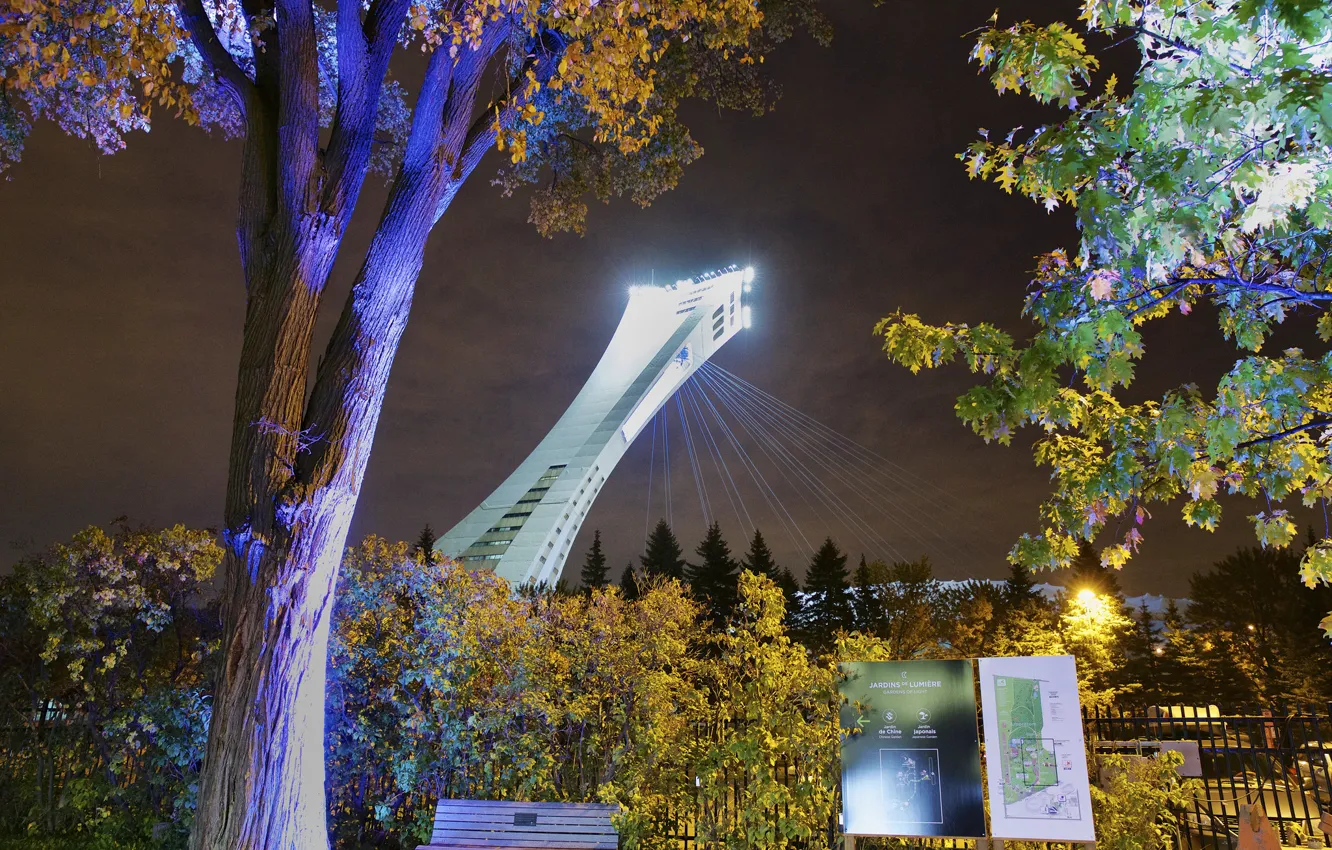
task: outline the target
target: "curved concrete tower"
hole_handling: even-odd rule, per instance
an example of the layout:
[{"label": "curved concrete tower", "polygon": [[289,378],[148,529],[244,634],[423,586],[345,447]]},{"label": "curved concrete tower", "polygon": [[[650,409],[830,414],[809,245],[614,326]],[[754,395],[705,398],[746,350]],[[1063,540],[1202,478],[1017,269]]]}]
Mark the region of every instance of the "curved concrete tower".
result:
[{"label": "curved concrete tower", "polygon": [[677,389],[704,362],[748,322],[742,296],[754,272],[734,266],[662,287],[632,286],[627,308],[602,358],[569,408],[533,451],[488,498],[436,542],[434,549],[472,569],[491,569],[513,583],[554,583],[560,576],[574,538],[605,481],[636,436]]}]

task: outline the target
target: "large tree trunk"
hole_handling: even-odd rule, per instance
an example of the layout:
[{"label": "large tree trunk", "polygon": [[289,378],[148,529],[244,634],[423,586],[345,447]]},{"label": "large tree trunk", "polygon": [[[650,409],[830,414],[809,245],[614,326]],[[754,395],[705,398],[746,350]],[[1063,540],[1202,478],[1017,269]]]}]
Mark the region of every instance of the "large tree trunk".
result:
[{"label": "large tree trunk", "polygon": [[[191,847],[200,850],[326,847],[323,735],[325,664],[332,594],[361,476],[341,488],[303,486],[292,471],[311,438],[302,423],[310,349],[319,296],[333,253],[317,232],[307,230],[280,244],[260,259],[259,272],[251,281],[238,381],[225,518],[226,553],[221,576],[224,617],[222,667],[216,687],[205,766]],[[353,437],[368,449],[374,427]]]},{"label": "large tree trunk", "polygon": [[206,765],[191,847],[230,850],[269,848],[313,850],[327,846],[324,782],[323,721],[325,690],[325,664],[333,586],[351,512],[348,506],[322,510],[281,549],[254,543],[244,555],[229,554],[227,569],[272,577],[272,584],[249,583],[249,588],[234,588],[226,630],[225,668],[215,696]]},{"label": "large tree trunk", "polygon": [[[427,237],[446,200],[442,158],[430,158],[426,170],[402,174],[321,362],[309,399],[305,400],[308,357],[317,301],[310,279],[328,275],[322,254],[305,262],[274,262],[281,270],[251,286],[236,402],[225,531],[223,665],[217,687],[191,850],[315,850],[327,846],[323,752],[326,659],[332,601],[342,551],[367,465],[391,367],[406,323]],[[296,243],[320,247],[320,239],[309,238]]]},{"label": "large tree trunk", "polygon": [[[362,33],[358,4],[339,3],[339,111],[326,152],[319,152],[312,25],[306,0],[279,0],[278,51],[260,56],[253,88],[240,79],[249,121],[242,173],[239,239],[248,295],[230,457],[222,576],[223,664],[217,683],[191,850],[318,850],[327,846],[324,776],[324,718],[327,642],[340,559],[367,465],[390,371],[405,327],[429,232],[494,140],[494,125],[512,121],[527,95],[507,97],[480,117],[472,115],[483,74],[508,30],[490,27],[477,46],[454,59],[447,50],[433,51],[417,101],[404,156],[377,231],[307,394],[312,336],[321,295],[364,178],[380,85],[408,0],[374,0]],[[529,68],[548,78],[559,55],[554,51],[522,67],[507,91],[518,91]],[[187,0],[196,21],[204,16],[197,0]]]}]

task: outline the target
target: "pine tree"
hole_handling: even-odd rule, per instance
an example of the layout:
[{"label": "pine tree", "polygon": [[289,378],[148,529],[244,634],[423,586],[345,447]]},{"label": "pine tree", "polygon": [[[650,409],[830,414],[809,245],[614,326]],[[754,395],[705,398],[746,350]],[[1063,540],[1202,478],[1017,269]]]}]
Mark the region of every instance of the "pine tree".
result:
[{"label": "pine tree", "polygon": [[780,584],[779,579],[779,571],[771,552],[759,530],[755,529],[749,549],[741,563],[743,569],[765,576]]},{"label": "pine tree", "polygon": [[1010,608],[1018,608],[1040,597],[1040,593],[1035,589],[1035,585],[1030,572],[1026,567],[1020,564],[1015,564],[1010,567],[1010,574],[1004,585],[1004,602]]},{"label": "pine tree", "polygon": [[1067,582],[1067,589],[1070,594],[1076,594],[1083,590],[1091,590],[1099,596],[1113,598],[1122,604],[1124,600],[1123,593],[1118,581],[1116,570],[1103,565],[1100,556],[1089,542],[1084,540],[1079,543],[1078,553],[1072,561]]},{"label": "pine tree", "polygon": [[854,627],[865,634],[875,634],[884,617],[883,582],[885,578],[883,566],[879,561],[869,565],[862,553],[857,569],[852,577],[855,590],[854,609]]},{"label": "pine tree", "polygon": [[1144,602],[1136,614],[1132,632],[1126,637],[1125,644],[1126,661],[1118,685],[1138,685],[1139,689],[1131,694],[1131,698],[1137,701],[1159,704],[1162,700],[1164,685],[1162,678],[1163,644],[1158,633],[1155,619]]},{"label": "pine tree", "polygon": [[788,567],[780,567],[777,571],[775,582],[782,591],[785,599],[786,611],[784,622],[788,628],[792,628],[800,622],[801,612],[800,585]]},{"label": "pine tree", "polygon": [[760,531],[755,529],[749,549],[741,563],[741,568],[770,578],[782,590],[785,600],[785,622],[789,628],[798,621],[800,610],[799,583],[789,569],[778,565]]},{"label": "pine tree", "polygon": [[806,576],[805,590],[808,595],[801,619],[803,629],[812,648],[823,651],[831,647],[835,635],[838,631],[852,627],[854,622],[852,598],[846,565],[847,557],[829,537],[815,554]]},{"label": "pine tree", "polygon": [[640,595],[635,566],[631,561],[625,567],[621,577],[620,587],[623,597],[627,600],[636,600]]},{"label": "pine tree", "polygon": [[[895,657],[908,658],[937,646],[939,638],[935,614],[939,599],[939,582],[934,578],[931,564],[927,556],[914,561],[897,561],[882,570],[884,578],[877,581],[883,612],[878,634],[889,642]],[[871,575],[877,565],[871,565]]]},{"label": "pine tree", "polygon": [[1243,547],[1191,578],[1187,616],[1197,633],[1218,647],[1219,664],[1235,668],[1231,675],[1249,679],[1258,699],[1321,703],[1332,697],[1332,648],[1322,636],[1319,621],[1332,606],[1332,586],[1305,587],[1299,576],[1301,553],[1295,546],[1284,549]]},{"label": "pine tree", "polygon": [[672,530],[665,520],[661,519],[648,537],[645,553],[640,558],[644,574],[651,578],[662,577],[683,580],[685,563],[682,550]]},{"label": "pine tree", "polygon": [[594,531],[594,539],[590,548],[587,553],[581,572],[581,587],[589,593],[595,588],[605,587],[608,583],[608,571],[607,562],[602,547],[599,529]]},{"label": "pine tree", "polygon": [[1190,628],[1175,599],[1169,599],[1162,617],[1162,632],[1159,646],[1161,650],[1159,660],[1161,685],[1159,698],[1163,703],[1174,704],[1193,698],[1202,684],[1206,672],[1194,668],[1193,663],[1196,659]]},{"label": "pine tree", "polygon": [[422,530],[414,547],[414,552],[426,566],[438,564],[442,558],[433,548],[437,537],[428,523]]},{"label": "pine tree", "polygon": [[705,606],[714,623],[721,626],[727,622],[736,602],[738,565],[732,557],[717,522],[713,522],[695,551],[699,559],[698,564],[690,563],[686,565],[686,575],[693,597]]}]

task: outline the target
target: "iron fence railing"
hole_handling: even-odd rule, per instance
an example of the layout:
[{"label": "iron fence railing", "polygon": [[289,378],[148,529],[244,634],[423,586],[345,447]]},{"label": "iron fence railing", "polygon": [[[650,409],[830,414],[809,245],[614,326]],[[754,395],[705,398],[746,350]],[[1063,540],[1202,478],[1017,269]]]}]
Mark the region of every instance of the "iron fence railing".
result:
[{"label": "iron fence railing", "polygon": [[[1260,805],[1285,845],[1303,845],[1312,836],[1332,848],[1332,835],[1320,830],[1320,816],[1332,811],[1332,703],[1321,707],[1276,705],[1268,708],[1167,706],[1123,707],[1085,714],[1084,727],[1089,748],[1094,754],[1153,755],[1167,749],[1181,752],[1186,757],[1180,773],[1198,781],[1200,789],[1190,804],[1176,813],[1180,845],[1187,850],[1238,850],[1240,805]],[[8,808],[21,809],[0,815],[0,823],[12,828],[14,817],[31,818],[34,812],[27,807],[52,808],[62,782],[77,773],[103,766],[95,754],[83,752],[90,744],[73,724],[56,723],[39,748],[12,729],[0,741],[0,773],[34,783],[38,799],[6,801]],[[739,829],[739,818],[747,799],[746,777],[722,777],[728,791],[705,798],[700,788],[697,799],[666,814],[659,828],[681,850],[714,850],[721,842],[708,841],[697,832],[700,819],[715,825],[717,835]],[[859,839],[856,850],[895,850],[908,847],[941,850],[977,847],[975,841]],[[826,828],[826,836],[834,847],[840,840],[838,800]],[[781,763],[776,772],[790,783],[799,773],[795,764]],[[118,783],[133,783],[137,769],[116,776]],[[430,804],[445,789],[433,789],[418,802]],[[362,788],[373,798],[378,787]]]},{"label": "iron fence railing", "polygon": [[1234,850],[1238,847],[1239,808],[1244,805],[1261,806],[1284,845],[1304,845],[1310,837],[1320,838],[1326,845],[1332,837],[1319,831],[1321,813],[1332,811],[1332,706],[1277,706],[1259,709],[1180,706],[1155,706],[1094,712],[1084,717],[1087,740],[1094,752],[1149,755],[1168,749],[1183,753],[1185,760],[1179,771],[1202,785],[1191,805],[1178,813],[1181,845],[1192,850]]}]

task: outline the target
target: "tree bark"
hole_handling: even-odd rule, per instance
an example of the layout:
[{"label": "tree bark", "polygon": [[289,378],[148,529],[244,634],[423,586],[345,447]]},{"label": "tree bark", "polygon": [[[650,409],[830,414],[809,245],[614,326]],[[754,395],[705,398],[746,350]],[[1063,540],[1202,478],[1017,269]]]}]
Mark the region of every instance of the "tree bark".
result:
[{"label": "tree bark", "polygon": [[[366,174],[376,105],[407,0],[375,0],[359,29],[359,2],[339,2],[339,107],[327,150],[319,151],[313,37],[308,0],[278,0],[277,44],[259,58],[254,83],[233,73],[229,78],[246,109],[247,136],[242,165],[238,238],[248,297],[235,403],[224,526],[226,552],[222,566],[223,663],[215,693],[191,850],[317,850],[328,847],[324,785],[324,728],[326,659],[333,595],[348,529],[363,480],[390,372],[407,319],[429,232],[494,140],[494,123],[511,121],[522,103],[514,95],[476,118],[477,93],[494,52],[504,44],[505,27],[491,26],[476,48],[453,58],[444,49],[431,53],[404,156],[378,227],[307,395],[312,337],[322,293]],[[206,20],[199,0],[180,0],[194,24]],[[553,69],[558,50],[534,63],[544,80]]]}]

